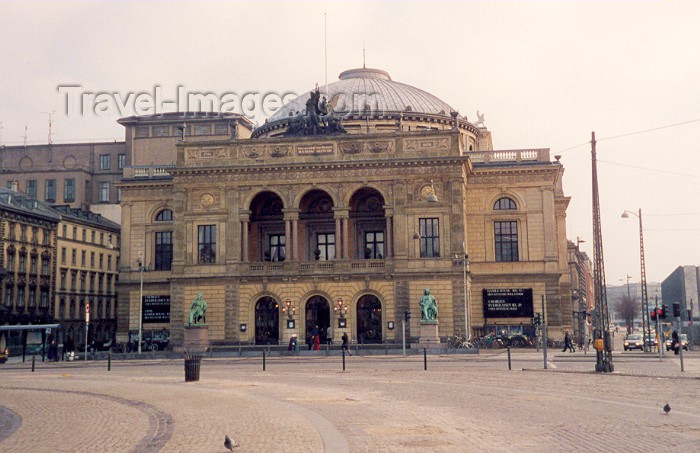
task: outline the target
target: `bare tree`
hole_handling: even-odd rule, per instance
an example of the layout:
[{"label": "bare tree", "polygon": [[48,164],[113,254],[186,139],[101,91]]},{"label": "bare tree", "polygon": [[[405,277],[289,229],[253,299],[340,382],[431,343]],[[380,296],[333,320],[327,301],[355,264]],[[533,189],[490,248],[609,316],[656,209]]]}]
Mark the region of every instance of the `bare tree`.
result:
[{"label": "bare tree", "polygon": [[617,315],[625,321],[627,328],[627,334],[631,333],[633,325],[634,318],[640,315],[641,311],[641,302],[635,297],[631,297],[627,295],[623,295],[617,298],[615,307]]}]

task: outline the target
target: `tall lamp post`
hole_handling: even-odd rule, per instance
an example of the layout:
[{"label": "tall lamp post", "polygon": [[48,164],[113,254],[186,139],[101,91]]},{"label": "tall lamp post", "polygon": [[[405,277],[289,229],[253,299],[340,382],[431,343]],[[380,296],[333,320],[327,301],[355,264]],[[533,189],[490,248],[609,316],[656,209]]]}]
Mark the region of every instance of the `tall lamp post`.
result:
[{"label": "tall lamp post", "polygon": [[[469,258],[463,243],[463,247],[464,253],[461,257],[461,263],[463,267],[463,292],[464,290],[463,304],[465,323],[465,340],[469,340],[470,336],[470,328],[468,312],[468,305],[467,276],[469,264]],[[460,255],[456,253],[455,258],[459,259]]]},{"label": "tall lamp post", "polygon": [[642,315],[643,339],[644,350],[646,351],[650,348],[647,342],[650,337],[651,339],[649,305],[648,303],[647,288],[645,264],[645,259],[643,235],[642,216],[642,211],[640,207],[637,214],[631,211],[624,210],[620,217],[628,219],[630,214],[638,217],[639,221],[640,253],[640,258],[641,280],[640,284],[641,288]]},{"label": "tall lamp post", "polygon": [[142,257],[143,259],[143,252],[139,250],[138,255],[138,268],[140,276],[140,281],[139,304],[139,322],[138,349],[138,353],[141,354],[142,350],[142,327],[143,293],[143,277],[144,267]]}]

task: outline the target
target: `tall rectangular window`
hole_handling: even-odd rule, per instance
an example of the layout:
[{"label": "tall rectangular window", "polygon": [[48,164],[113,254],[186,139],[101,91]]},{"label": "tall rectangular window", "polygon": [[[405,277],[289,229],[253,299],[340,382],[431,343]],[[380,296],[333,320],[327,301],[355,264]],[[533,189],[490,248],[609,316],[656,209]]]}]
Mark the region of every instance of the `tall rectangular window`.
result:
[{"label": "tall rectangular window", "polygon": [[45,182],[45,201],[52,203],[55,202],[56,198],[56,180],[54,179],[47,179]]},{"label": "tall rectangular window", "polygon": [[109,202],[109,198],[110,184],[109,182],[100,182],[99,185],[99,202]]},{"label": "tall rectangular window", "polygon": [[126,155],[124,154],[118,154],[118,169],[122,169],[125,167],[126,159]]},{"label": "tall rectangular window", "polygon": [[49,295],[48,290],[43,289],[41,290],[40,299],[40,308],[48,308],[49,304]]},{"label": "tall rectangular window", "polygon": [[102,269],[103,269],[104,261],[104,255],[105,254],[101,253],[99,255],[99,268]]},{"label": "tall rectangular window", "polygon": [[12,307],[13,299],[13,291],[12,287],[8,287],[6,290],[5,297],[5,306],[9,308],[10,307]]},{"label": "tall rectangular window", "polygon": [[100,160],[99,169],[102,170],[109,170],[110,168],[110,161],[111,156],[108,154],[104,154],[100,155]]},{"label": "tall rectangular window", "polygon": [[68,203],[75,201],[75,179],[69,178],[70,179],[65,179],[64,184],[64,202]]},{"label": "tall rectangular window", "polygon": [[285,235],[269,235],[269,241],[270,261],[284,261],[286,256],[285,245],[286,242]]},{"label": "tall rectangular window", "polygon": [[41,273],[44,276],[48,276],[49,274],[49,268],[50,260],[45,258],[42,258]]},{"label": "tall rectangular window", "polygon": [[373,231],[371,232],[365,232],[365,242],[364,259],[384,259],[384,231]]},{"label": "tall rectangular window", "polygon": [[518,240],[517,221],[496,221],[494,224],[495,248],[495,257],[496,261],[519,261],[518,248]]},{"label": "tall rectangular window", "polygon": [[[331,260],[335,259],[335,233],[318,233],[317,236],[317,250],[320,252],[318,260]],[[316,255],[316,252],[313,254]]]},{"label": "tall rectangular window", "polygon": [[25,288],[23,287],[18,287],[17,292],[17,307],[24,307],[25,305]]},{"label": "tall rectangular window", "polygon": [[[155,232],[155,270],[171,270],[171,266],[173,253],[172,231]],[[109,263],[111,269],[111,255],[108,264]]]},{"label": "tall rectangular window", "polygon": [[83,250],[81,252],[81,266],[85,267],[86,265],[86,252],[87,251]]},{"label": "tall rectangular window", "polygon": [[90,259],[90,265],[93,269],[95,266],[95,252],[91,252]]},{"label": "tall rectangular window", "polygon": [[61,263],[64,264],[66,263],[67,255],[67,251],[65,247],[62,247],[61,252]]},{"label": "tall rectangular window", "polygon": [[200,225],[198,228],[198,249],[199,263],[203,264],[216,263],[216,225]]},{"label": "tall rectangular window", "polygon": [[26,185],[26,193],[29,199],[36,199],[37,193],[37,181],[35,180],[27,180]]},{"label": "tall rectangular window", "polygon": [[72,249],[72,256],[71,263],[74,267],[76,265],[77,257],[77,251],[76,249]]},{"label": "tall rectangular window", "polygon": [[34,287],[30,287],[29,290],[29,294],[28,303],[29,307],[35,307],[36,305],[36,290]]},{"label": "tall rectangular window", "polygon": [[420,257],[439,257],[440,255],[439,218],[420,218],[419,221],[420,249]]}]

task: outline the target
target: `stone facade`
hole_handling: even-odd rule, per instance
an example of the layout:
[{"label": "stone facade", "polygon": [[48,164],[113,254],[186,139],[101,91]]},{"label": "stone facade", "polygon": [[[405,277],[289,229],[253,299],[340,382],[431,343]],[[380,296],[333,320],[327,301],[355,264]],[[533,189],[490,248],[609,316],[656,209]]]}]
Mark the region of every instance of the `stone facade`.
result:
[{"label": "stone facade", "polygon": [[[491,133],[452,112],[422,113],[414,106],[410,112],[346,117],[347,134],[286,136],[287,118],[263,126],[247,137],[176,142],[176,164],[165,173],[126,174],[122,182],[122,262],[119,293],[118,337],[125,341],[128,331],[138,329],[139,277],[136,258],[141,251],[148,269],[159,259],[162,268],[144,273],[144,295],[170,297],[170,322],[145,326],[150,329],[170,328],[173,347],[181,344],[189,305],[200,291],[208,304],[209,339],[214,343],[287,343],[294,334],[303,343],[317,324],[322,341],[330,331],[332,340],[338,343],[344,331],[356,342],[401,342],[401,321],[411,312],[407,333],[412,342],[420,336],[420,297],[427,286],[439,303],[438,334],[443,338],[465,332],[465,292],[470,335],[500,330],[521,331],[532,327],[531,315],[520,312],[488,317],[484,315],[483,290],[531,289],[530,310],[546,312],[550,335],[559,336],[564,328],[571,328],[571,286],[568,268],[565,214],[569,199],[562,191],[563,166],[557,161],[551,162],[548,149],[492,150]],[[155,243],[172,232],[172,260],[162,269],[163,247]],[[347,305],[349,312],[341,318],[334,308]],[[466,252],[470,259],[465,279],[463,259]],[[162,220],[162,212],[172,212],[172,220]]]},{"label": "stone facade", "polygon": [[54,306],[53,302],[56,262],[56,228],[61,217],[47,205],[27,198],[23,194],[0,188],[0,324],[34,324],[49,323],[53,320]]}]

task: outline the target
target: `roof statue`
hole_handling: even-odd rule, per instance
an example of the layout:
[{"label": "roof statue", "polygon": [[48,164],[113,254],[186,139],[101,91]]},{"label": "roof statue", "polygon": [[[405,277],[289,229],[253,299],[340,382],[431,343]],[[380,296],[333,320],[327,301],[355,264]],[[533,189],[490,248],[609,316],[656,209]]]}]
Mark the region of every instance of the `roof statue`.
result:
[{"label": "roof statue", "polygon": [[485,127],[484,120],[485,122],[485,115],[480,113],[477,109],[477,117],[478,119],[474,124],[475,127]]},{"label": "roof statue", "polygon": [[305,135],[315,135],[328,134],[347,133],[334,113],[332,108],[328,109],[328,103],[325,96],[322,98],[319,89],[317,85],[315,90],[309,93],[309,97],[306,102],[306,109],[305,114],[292,118],[285,134],[286,136]]}]

